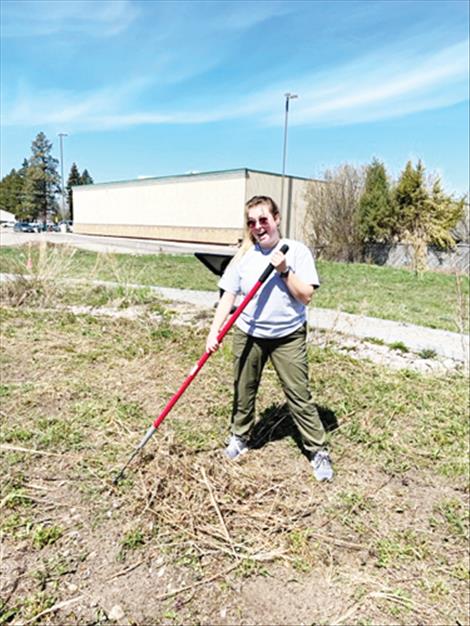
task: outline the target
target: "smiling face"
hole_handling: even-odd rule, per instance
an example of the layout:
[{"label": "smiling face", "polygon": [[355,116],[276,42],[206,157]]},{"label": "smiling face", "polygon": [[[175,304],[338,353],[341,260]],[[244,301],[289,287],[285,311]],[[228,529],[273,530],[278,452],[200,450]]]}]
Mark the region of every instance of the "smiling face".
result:
[{"label": "smiling face", "polygon": [[278,213],[275,217],[271,212],[269,204],[259,204],[252,208],[248,209],[247,214],[247,226],[253,239],[263,248],[269,249],[273,247],[279,242],[280,238],[278,227],[280,223],[280,218]]}]

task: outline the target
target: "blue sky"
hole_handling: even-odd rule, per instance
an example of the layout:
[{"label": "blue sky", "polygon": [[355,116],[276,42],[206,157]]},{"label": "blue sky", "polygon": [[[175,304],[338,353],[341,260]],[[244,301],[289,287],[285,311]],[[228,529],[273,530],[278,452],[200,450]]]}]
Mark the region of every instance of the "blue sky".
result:
[{"label": "blue sky", "polygon": [[1,176],[20,166],[38,132],[43,131],[54,144],[54,155],[59,158],[58,132],[69,133],[64,139],[64,167],[66,176],[74,160],[80,169],[87,168],[97,182],[247,167],[281,173],[285,94],[288,90],[300,96],[290,103],[287,166],[288,174],[320,178],[323,171],[346,161],[357,165],[369,163],[374,156],[384,161],[392,178],[397,177],[408,159],[422,159],[429,172],[440,174],[449,193],[462,194],[468,192],[469,148],[469,5],[466,0],[376,1],[254,1],[52,0],[2,0],[1,99]]}]

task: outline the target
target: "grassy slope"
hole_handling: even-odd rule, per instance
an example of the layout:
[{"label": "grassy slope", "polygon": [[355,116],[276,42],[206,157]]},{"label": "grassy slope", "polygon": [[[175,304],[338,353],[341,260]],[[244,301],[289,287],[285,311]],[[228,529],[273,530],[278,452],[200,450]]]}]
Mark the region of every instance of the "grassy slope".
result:
[{"label": "grassy slope", "polygon": [[[469,277],[442,274],[430,272],[418,278],[410,271],[362,264],[347,264],[319,261],[318,266],[322,287],[314,296],[314,305],[320,307],[337,309],[348,312],[460,332],[468,331]],[[140,284],[200,290],[217,290],[217,278],[191,255],[106,255],[80,250],[69,252],[48,249],[47,258],[57,256],[57,272],[61,275]],[[29,253],[35,268],[42,265],[37,247],[24,248],[0,248],[0,269],[4,272],[24,271]]]}]

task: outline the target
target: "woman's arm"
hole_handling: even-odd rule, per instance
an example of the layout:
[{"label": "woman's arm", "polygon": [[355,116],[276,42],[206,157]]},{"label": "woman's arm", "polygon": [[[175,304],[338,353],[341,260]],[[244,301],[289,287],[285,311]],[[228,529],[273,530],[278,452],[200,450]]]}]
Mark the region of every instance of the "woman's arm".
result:
[{"label": "woman's arm", "polygon": [[229,292],[225,291],[218,303],[214,317],[206,342],[206,351],[213,352],[217,350],[219,346],[217,339],[220,330],[231,310],[236,298],[236,295]]},{"label": "woman's arm", "polygon": [[[298,277],[292,269],[291,269],[286,277],[283,279],[289,291],[294,298],[306,305],[308,305],[314,292],[314,286],[305,282]],[[270,261],[271,263],[279,273],[286,272],[288,268],[285,255],[281,251],[276,251],[271,257]]]}]

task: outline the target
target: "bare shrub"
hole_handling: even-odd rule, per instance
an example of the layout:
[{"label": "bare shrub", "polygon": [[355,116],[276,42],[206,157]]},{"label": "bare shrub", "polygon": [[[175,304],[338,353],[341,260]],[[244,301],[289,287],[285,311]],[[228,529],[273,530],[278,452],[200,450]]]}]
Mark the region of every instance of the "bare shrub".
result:
[{"label": "bare shrub", "polygon": [[318,257],[333,260],[351,262],[361,260],[362,254],[361,238],[359,232],[359,202],[364,189],[365,173],[364,167],[358,168],[346,163],[334,169],[325,171],[323,177],[327,184],[320,184],[314,181],[308,184],[306,195],[306,214],[304,227],[307,243],[314,248]]}]

